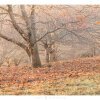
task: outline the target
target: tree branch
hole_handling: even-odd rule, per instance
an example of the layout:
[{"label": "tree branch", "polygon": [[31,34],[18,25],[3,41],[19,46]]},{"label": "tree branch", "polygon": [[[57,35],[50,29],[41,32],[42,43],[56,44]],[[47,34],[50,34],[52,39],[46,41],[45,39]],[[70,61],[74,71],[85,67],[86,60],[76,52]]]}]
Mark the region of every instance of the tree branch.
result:
[{"label": "tree branch", "polygon": [[50,31],[46,33],[35,42],[35,43],[41,41],[45,36],[58,30],[62,28],[58,28],[52,31]]},{"label": "tree branch", "polygon": [[0,37],[4,39],[17,45],[27,51],[28,51],[28,47],[22,43],[15,40],[7,37],[8,36],[4,36],[4,35],[0,33]]},{"label": "tree branch", "polygon": [[23,39],[27,41],[27,37],[25,37],[25,33],[26,34],[20,27],[21,26],[17,26],[19,25],[17,24],[13,15],[12,6],[8,5],[8,12],[10,17],[12,21],[12,23],[14,27],[19,33],[23,38]]}]

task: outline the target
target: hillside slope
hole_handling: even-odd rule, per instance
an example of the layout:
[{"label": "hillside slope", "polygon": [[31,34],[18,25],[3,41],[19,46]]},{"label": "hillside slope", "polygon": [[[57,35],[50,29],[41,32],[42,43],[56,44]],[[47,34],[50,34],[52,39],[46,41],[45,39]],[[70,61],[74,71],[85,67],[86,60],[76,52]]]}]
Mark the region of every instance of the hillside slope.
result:
[{"label": "hillside slope", "polygon": [[0,94],[21,95],[45,95],[43,94],[50,95],[63,95],[61,94],[67,95],[71,95],[82,94],[86,95],[91,94],[100,94],[100,57],[95,57],[93,58],[84,58],[71,60],[65,61],[61,61],[55,62],[50,64],[49,67],[45,66],[41,68],[37,68],[33,69],[27,66],[19,67],[14,66],[8,67],[0,67]]}]

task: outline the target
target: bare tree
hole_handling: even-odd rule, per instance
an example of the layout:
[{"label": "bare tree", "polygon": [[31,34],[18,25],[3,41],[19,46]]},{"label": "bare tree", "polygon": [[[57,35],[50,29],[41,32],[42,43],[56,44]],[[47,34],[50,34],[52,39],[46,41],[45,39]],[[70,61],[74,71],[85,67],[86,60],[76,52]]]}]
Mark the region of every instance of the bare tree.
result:
[{"label": "bare tree", "polygon": [[15,40],[3,35],[4,34],[0,34],[0,37],[4,38],[2,39],[6,39],[6,40],[11,42],[17,45],[25,50],[29,57],[31,62],[31,66],[35,67],[40,66],[41,66],[41,62],[39,56],[38,49],[36,41],[36,35],[35,28],[34,19],[35,21],[34,14],[34,10],[35,12],[34,4],[31,8],[31,13],[29,18],[25,10],[25,7],[24,6],[20,6],[20,8],[22,15],[23,19],[25,22],[27,30],[27,32],[24,31],[18,24],[15,18],[14,11],[13,12],[13,7],[10,5],[8,5],[8,9],[2,8],[1,9],[5,10],[9,15],[11,22],[14,28],[19,34],[27,43],[27,45],[24,44],[20,42]]},{"label": "bare tree", "polygon": [[[36,26],[35,28],[36,23],[35,18],[35,6],[33,5],[31,6],[30,4],[29,8],[31,9],[27,10],[27,7],[29,6],[25,6],[21,5],[19,8],[20,11],[19,11],[17,15],[15,11],[14,13],[14,9],[13,6],[9,5],[6,7],[0,7],[1,9],[5,11],[6,12],[1,14],[6,14],[8,15],[10,19],[5,19],[5,21],[9,21],[13,26],[14,28],[25,42],[23,43],[12,38],[8,38],[10,37],[4,35],[1,33],[0,32],[0,37],[1,37],[6,40],[11,42],[17,45],[23,49],[25,50],[29,57],[30,58],[31,66],[36,67],[41,66],[41,63],[38,50],[37,42],[38,42],[43,39],[46,35],[51,33],[60,29],[60,27],[57,27],[53,30],[48,31],[43,35],[39,38],[37,40]],[[23,19],[24,23],[24,28],[19,24],[23,24],[23,22],[21,23],[22,22],[18,23],[18,22],[16,18],[16,17],[20,17],[22,21]],[[27,13],[28,10],[31,13]],[[21,15],[20,13],[21,11]]]},{"label": "bare tree", "polygon": [[[83,41],[91,42],[92,45],[92,39],[84,35],[84,37],[82,32],[86,32],[88,33],[94,30],[88,30],[91,28],[86,26],[87,22],[85,21],[90,18],[91,14],[91,12],[88,13],[88,6],[85,6],[77,8],[73,6],[50,6],[46,7],[42,6],[33,6],[35,5],[25,6],[21,5],[19,6],[15,6],[15,9],[14,6],[9,5],[4,7],[1,6],[0,9],[2,9],[3,13],[0,14],[2,15],[6,15],[10,18],[6,19],[4,16],[3,22],[6,21],[12,24],[13,27],[19,35],[24,42],[22,42],[13,38],[10,38],[10,37],[3,34],[2,33],[1,31],[0,36],[0,37],[17,45],[22,48],[26,52],[30,59],[31,65],[31,66],[36,67],[41,66],[41,62],[40,60],[38,46],[38,42],[40,42],[40,40],[42,44],[45,49],[46,53],[46,61],[48,62],[57,60],[56,53],[56,44],[61,43],[60,39],[64,40],[64,37],[69,38],[67,37],[68,35],[70,36],[72,35],[76,37],[79,41],[79,42],[85,40]],[[64,33],[63,33],[58,30],[61,30],[59,29],[67,31]],[[40,17],[38,21],[37,19],[37,13]],[[39,29],[39,34],[37,34],[37,32]],[[59,14],[57,11],[57,10],[60,12]],[[74,38],[75,42],[77,40],[75,40],[76,38]],[[74,10],[69,10],[69,9],[73,9]],[[16,9],[18,10],[20,11],[16,11]],[[45,17],[44,15],[43,13],[45,13]],[[42,27],[41,29],[40,27],[41,25]],[[45,18],[46,15],[46,20]],[[36,9],[37,7],[38,9]],[[63,11],[64,9],[64,13]],[[44,26],[45,24],[45,28]],[[59,33],[59,37],[58,35]],[[56,40],[55,38],[56,36]],[[42,8],[44,9],[41,9]],[[38,11],[39,10],[39,13]],[[45,21],[42,21],[43,20]],[[39,25],[40,23],[40,26]]]}]

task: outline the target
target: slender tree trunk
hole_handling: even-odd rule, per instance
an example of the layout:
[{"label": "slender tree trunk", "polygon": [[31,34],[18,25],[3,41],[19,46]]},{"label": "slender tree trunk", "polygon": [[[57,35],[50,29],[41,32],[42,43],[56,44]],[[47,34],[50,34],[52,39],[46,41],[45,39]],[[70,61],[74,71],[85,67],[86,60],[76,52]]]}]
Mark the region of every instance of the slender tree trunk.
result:
[{"label": "slender tree trunk", "polygon": [[47,47],[45,51],[46,53],[46,63],[49,63],[49,51]]},{"label": "slender tree trunk", "polygon": [[96,51],[95,46],[93,46],[91,51],[93,52],[91,53],[92,55],[91,54],[92,57],[96,55]]},{"label": "slender tree trunk", "polygon": [[57,61],[57,56],[56,51],[55,42],[51,47],[50,58],[50,62]]},{"label": "slender tree trunk", "polygon": [[50,52],[50,62],[57,61],[56,52],[54,50],[51,54]]}]

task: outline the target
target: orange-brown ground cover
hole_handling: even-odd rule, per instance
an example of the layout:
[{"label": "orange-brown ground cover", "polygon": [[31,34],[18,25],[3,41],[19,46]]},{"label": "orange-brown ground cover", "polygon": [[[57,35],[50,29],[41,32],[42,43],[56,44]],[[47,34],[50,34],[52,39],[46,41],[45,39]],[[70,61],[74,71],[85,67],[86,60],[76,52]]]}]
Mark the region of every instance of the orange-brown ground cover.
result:
[{"label": "orange-brown ground cover", "polygon": [[[100,72],[100,57],[95,57],[93,58],[83,58],[71,60],[65,61],[60,61],[52,63],[51,64],[49,67],[45,66],[44,66],[40,68],[36,68],[32,69],[31,67],[26,66],[18,67],[14,66],[8,67],[0,67],[0,94],[25,95],[29,94],[33,95],[48,94],[81,94],[81,90],[83,89],[84,94],[87,88],[86,85],[87,84],[89,83],[89,87],[92,87],[90,86],[91,84],[93,85],[95,84],[94,88],[88,92],[85,93],[89,94],[88,93],[92,94],[98,94],[96,90],[95,93],[93,89],[97,89],[99,85],[99,76],[98,76]],[[69,91],[73,88],[74,89],[74,93]],[[78,87],[82,85],[82,89],[81,87]],[[89,93],[92,91],[93,91],[93,93]],[[91,79],[93,79],[93,83],[92,81]],[[83,82],[85,79],[85,83]],[[74,86],[75,88],[72,87]],[[85,90],[84,88],[85,85]],[[70,86],[70,90],[69,88]],[[54,89],[55,88],[57,89]],[[78,91],[80,92],[77,92]]]}]

